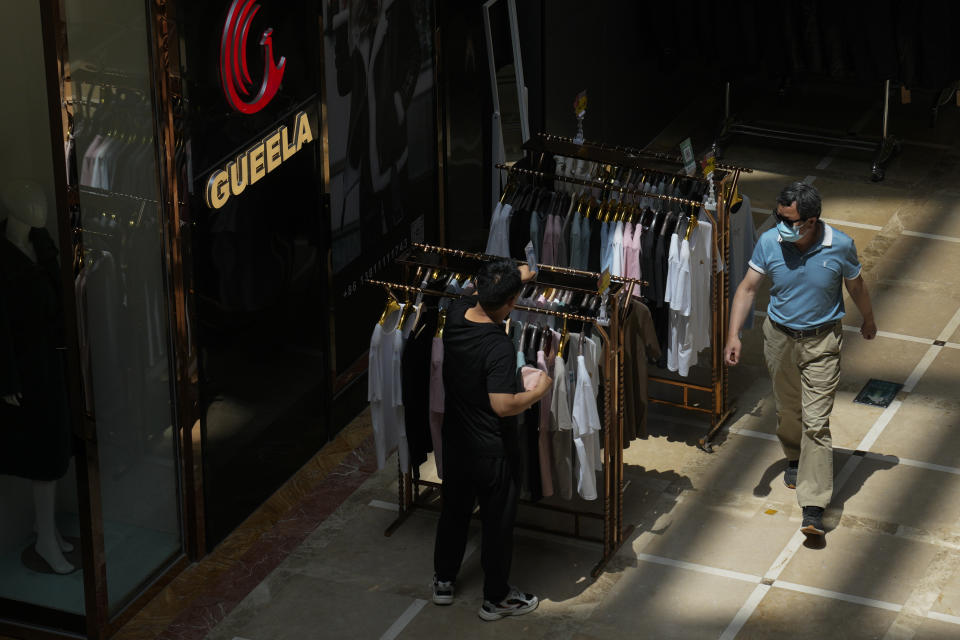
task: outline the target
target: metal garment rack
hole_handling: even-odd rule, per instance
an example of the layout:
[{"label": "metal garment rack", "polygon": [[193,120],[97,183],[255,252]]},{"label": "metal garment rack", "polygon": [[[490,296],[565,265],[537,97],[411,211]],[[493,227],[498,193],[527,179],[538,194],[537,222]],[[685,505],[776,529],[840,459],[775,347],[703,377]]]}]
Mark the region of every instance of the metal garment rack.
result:
[{"label": "metal garment rack", "polygon": [[[548,146],[552,153],[569,157],[575,157],[597,161],[607,153],[610,162],[647,171],[665,172],[647,168],[638,164],[642,158],[683,166],[682,158],[676,155],[633,147],[586,140],[580,144],[573,142],[573,138],[540,132],[538,136],[539,143],[528,144],[528,150],[548,150]],[[715,166],[720,169],[728,171],[738,170],[744,173],[750,173],[753,169],[725,163],[717,162]],[[706,182],[705,178],[697,176],[686,177],[702,182]],[[623,165],[624,161],[632,164]]]},{"label": "metal garment rack", "polygon": [[871,179],[876,182],[884,180],[887,163],[901,150],[901,143],[889,133],[889,117],[891,82],[888,78],[884,83],[881,139],[877,140],[852,136],[837,136],[795,129],[783,129],[770,126],[761,126],[738,121],[732,116],[730,107],[731,81],[726,81],[724,92],[724,114],[719,135],[712,145],[718,157],[722,154],[722,149],[733,135],[743,135],[806,144],[814,144],[837,148],[843,148],[875,153],[871,169]]},{"label": "metal garment rack", "polygon": [[[714,267],[711,271],[711,307],[712,319],[711,342],[711,381],[709,386],[660,376],[648,376],[648,381],[664,387],[670,387],[682,390],[682,398],[680,402],[649,395],[650,402],[667,405],[710,416],[710,428],[706,436],[698,440],[697,447],[712,454],[712,440],[736,408],[729,403],[728,368],[723,359],[723,346],[730,313],[729,292],[730,288],[729,273],[731,239],[729,210],[730,198],[736,190],[741,173],[751,173],[752,169],[728,164],[718,165],[714,176],[719,176],[717,194],[717,209],[715,223]],[[528,143],[528,150],[584,159],[624,167],[637,167],[638,158],[647,157],[663,162],[681,165],[683,160],[677,156],[592,142],[575,145],[570,139],[542,133]],[[703,406],[691,400],[691,392],[711,395],[709,406]]]},{"label": "metal garment rack", "polygon": [[[603,347],[604,396],[603,461],[603,513],[523,501],[524,506],[567,515],[573,517],[573,533],[521,522],[516,523],[517,527],[600,543],[602,547],[602,556],[590,573],[594,578],[600,575],[609,561],[632,532],[634,527],[623,523],[623,464],[622,425],[623,371],[620,365],[620,299],[624,291],[632,289],[635,280],[610,292],[607,298],[609,322],[607,328],[595,317],[518,305],[518,309],[591,324],[600,336]],[[398,456],[398,497],[399,515],[384,532],[389,537],[417,508],[437,510],[432,501],[439,493],[441,483],[420,479],[418,467],[414,466],[406,473],[401,470]],[[446,266],[446,259],[453,257],[482,263],[497,258],[484,254],[415,243],[410,249],[441,256],[443,263],[433,267],[463,273],[464,269]],[[451,294],[393,282],[367,279],[365,283],[392,291],[457,298],[469,297],[462,294]],[[592,286],[598,274],[548,265],[538,265],[538,271],[590,278]],[[602,538],[582,534],[580,523],[583,518],[603,521]],[[578,290],[558,284],[538,282],[560,290]]]},{"label": "metal garment rack", "polygon": [[699,207],[702,203],[684,198],[653,193],[629,187],[624,187],[600,180],[587,180],[560,175],[549,174],[541,171],[527,169],[504,163],[498,163],[495,168],[508,171],[508,175],[523,175],[560,181],[610,191],[616,191],[622,194],[668,201],[686,205]]}]

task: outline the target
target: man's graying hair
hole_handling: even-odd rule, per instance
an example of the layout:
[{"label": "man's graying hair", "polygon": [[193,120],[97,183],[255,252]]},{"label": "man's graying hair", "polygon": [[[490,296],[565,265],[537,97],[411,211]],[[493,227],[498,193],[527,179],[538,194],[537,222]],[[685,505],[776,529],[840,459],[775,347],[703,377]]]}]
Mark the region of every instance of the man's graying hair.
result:
[{"label": "man's graying hair", "polygon": [[783,207],[787,207],[791,206],[793,202],[797,202],[797,209],[801,220],[804,220],[815,217],[819,217],[821,213],[821,198],[819,193],[816,188],[804,182],[795,182],[783,189],[777,198],[777,204]]}]

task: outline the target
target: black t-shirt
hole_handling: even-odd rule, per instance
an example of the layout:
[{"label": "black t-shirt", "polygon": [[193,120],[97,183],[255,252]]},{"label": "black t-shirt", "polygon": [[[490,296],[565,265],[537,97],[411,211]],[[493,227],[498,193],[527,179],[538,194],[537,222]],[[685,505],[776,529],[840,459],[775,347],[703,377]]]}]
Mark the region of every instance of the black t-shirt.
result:
[{"label": "black t-shirt", "polygon": [[516,453],[516,417],[499,418],[489,403],[488,393],[519,393],[516,373],[517,367],[516,349],[501,324],[477,323],[465,319],[465,313],[475,301],[454,301],[448,308],[443,337],[444,353],[443,375],[445,398],[445,415],[443,427],[443,440],[445,459],[448,451],[453,455],[462,454],[477,456],[503,456]]}]

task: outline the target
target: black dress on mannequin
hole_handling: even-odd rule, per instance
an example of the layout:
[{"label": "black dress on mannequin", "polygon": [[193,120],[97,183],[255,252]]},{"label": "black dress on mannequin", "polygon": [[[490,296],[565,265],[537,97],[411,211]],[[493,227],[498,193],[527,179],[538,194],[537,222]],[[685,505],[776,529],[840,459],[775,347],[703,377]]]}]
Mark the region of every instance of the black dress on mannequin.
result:
[{"label": "black dress on mannequin", "polygon": [[0,397],[20,393],[19,408],[0,399],[0,473],[41,481],[57,480],[65,474],[71,455],[71,438],[68,415],[63,355],[63,322],[58,251],[46,229],[33,228],[29,236],[37,257],[36,265],[4,236],[5,224],[0,224]]}]

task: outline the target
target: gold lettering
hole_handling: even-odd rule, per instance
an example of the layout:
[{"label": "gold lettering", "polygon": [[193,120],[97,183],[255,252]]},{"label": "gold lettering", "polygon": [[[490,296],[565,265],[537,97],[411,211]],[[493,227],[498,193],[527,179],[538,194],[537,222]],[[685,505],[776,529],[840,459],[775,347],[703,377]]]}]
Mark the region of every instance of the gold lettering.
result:
[{"label": "gold lettering", "polygon": [[300,112],[297,117],[297,129],[296,150],[299,151],[305,143],[312,142],[313,136],[309,121],[309,118],[306,112]]},{"label": "gold lettering", "polygon": [[214,209],[218,209],[222,207],[230,197],[229,183],[230,181],[227,171],[221,170],[211,175],[208,181],[205,193],[205,199],[208,207]]},{"label": "gold lettering", "polygon": [[280,130],[278,130],[264,140],[264,144],[266,149],[266,169],[268,173],[271,172],[280,165],[283,161],[281,146],[281,135]]},{"label": "gold lettering", "polygon": [[245,189],[249,181],[249,166],[247,154],[244,154],[237,157],[236,161],[228,163],[226,169],[229,174],[230,180],[230,190],[233,196],[239,196]]},{"label": "gold lettering", "polygon": [[294,138],[293,144],[290,144],[288,127],[284,126],[280,128],[281,140],[281,145],[284,162],[297,152],[296,141]]},{"label": "gold lettering", "polygon": [[248,157],[250,178],[250,184],[252,185],[265,176],[265,150],[265,146],[262,142],[250,148],[247,153]]}]

